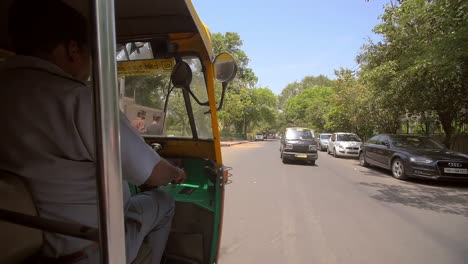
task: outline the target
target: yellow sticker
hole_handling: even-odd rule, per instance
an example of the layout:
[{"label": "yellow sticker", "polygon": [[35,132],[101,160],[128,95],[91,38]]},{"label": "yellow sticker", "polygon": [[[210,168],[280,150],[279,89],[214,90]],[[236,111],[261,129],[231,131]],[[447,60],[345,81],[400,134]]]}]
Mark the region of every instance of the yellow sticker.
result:
[{"label": "yellow sticker", "polygon": [[158,73],[167,72],[171,72],[176,62],[172,59],[162,59],[160,60],[151,60],[129,61],[119,61],[117,65],[118,75],[119,77],[128,76],[150,76]]}]

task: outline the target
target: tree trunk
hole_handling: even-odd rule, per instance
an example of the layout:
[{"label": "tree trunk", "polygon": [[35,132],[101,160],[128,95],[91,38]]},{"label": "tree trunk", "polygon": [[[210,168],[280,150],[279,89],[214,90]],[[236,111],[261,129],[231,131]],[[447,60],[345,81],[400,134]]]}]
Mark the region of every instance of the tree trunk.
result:
[{"label": "tree trunk", "polygon": [[247,128],[246,115],[244,111],[243,129],[244,139],[247,140]]},{"label": "tree trunk", "polygon": [[454,117],[450,112],[444,112],[437,112],[443,129],[446,135],[443,144],[448,148],[452,147],[451,146],[452,139],[453,135],[454,127],[452,126]]}]

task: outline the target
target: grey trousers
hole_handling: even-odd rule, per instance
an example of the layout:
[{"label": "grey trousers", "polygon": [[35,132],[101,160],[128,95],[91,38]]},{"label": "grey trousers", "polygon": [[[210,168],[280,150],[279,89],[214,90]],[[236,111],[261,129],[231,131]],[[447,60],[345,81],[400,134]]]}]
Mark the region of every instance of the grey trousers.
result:
[{"label": "grey trousers", "polygon": [[[128,264],[132,263],[135,259],[144,240],[146,239],[147,243],[150,247],[152,252],[152,264],[159,264],[161,260],[171,227],[171,224],[175,209],[175,203],[173,198],[169,193],[155,189],[153,190],[144,192],[130,198],[126,215],[125,223],[126,235],[125,240],[126,246],[126,255]],[[86,252],[87,258],[78,261],[77,264],[90,264],[99,263],[99,252],[95,249],[91,249]]]}]

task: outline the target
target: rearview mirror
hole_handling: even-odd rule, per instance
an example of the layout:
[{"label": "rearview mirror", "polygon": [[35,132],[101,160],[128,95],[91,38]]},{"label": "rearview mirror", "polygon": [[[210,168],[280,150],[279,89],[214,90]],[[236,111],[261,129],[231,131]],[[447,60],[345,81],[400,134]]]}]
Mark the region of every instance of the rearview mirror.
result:
[{"label": "rearview mirror", "polygon": [[[173,67],[170,78],[173,88],[169,89],[167,93],[165,98],[164,109],[164,113],[167,113],[167,109],[168,105],[169,97],[174,87],[179,88],[185,89],[189,91],[190,91],[190,86],[192,79],[192,71],[190,67],[187,63],[183,61],[180,61],[176,63],[177,64]],[[164,114],[164,120],[166,120],[166,116]]]},{"label": "rearview mirror", "polygon": [[192,71],[190,67],[186,62],[182,61],[179,61],[174,67],[171,73],[171,81],[174,87],[181,88],[187,88],[189,89],[191,81],[192,81]]},{"label": "rearview mirror", "polygon": [[230,54],[226,53],[221,53],[215,58],[214,63],[214,67],[216,80],[222,83],[222,92],[220,102],[217,108],[217,112],[221,110],[223,105],[226,91],[228,83],[232,81],[235,77],[237,72],[237,65],[234,59]]},{"label": "rearview mirror", "polygon": [[237,71],[237,65],[233,57],[228,53],[222,53],[215,57],[214,64],[215,74],[216,80],[222,83],[226,83],[230,82],[235,78]]},{"label": "rearview mirror", "polygon": [[[184,89],[184,93],[186,92],[200,105],[205,106],[209,106],[209,101],[201,102],[195,94],[191,90],[190,86],[192,79],[192,70],[189,64],[184,61],[178,61],[174,67],[171,73],[171,81],[174,88],[180,88]],[[172,91],[170,88],[166,96],[164,110],[165,114],[167,111],[168,100]]]}]

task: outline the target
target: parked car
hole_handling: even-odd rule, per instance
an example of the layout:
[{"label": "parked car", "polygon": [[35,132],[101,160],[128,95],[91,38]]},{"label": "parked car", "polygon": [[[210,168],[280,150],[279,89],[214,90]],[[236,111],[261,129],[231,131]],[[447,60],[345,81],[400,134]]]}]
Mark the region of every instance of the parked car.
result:
[{"label": "parked car", "polygon": [[351,157],[358,157],[360,148],[362,141],[356,134],[350,133],[333,133],[329,140],[327,152],[328,154],[332,154],[336,157],[344,156]]},{"label": "parked car", "polygon": [[317,143],[314,139],[311,130],[305,128],[295,127],[287,128],[285,132],[281,138],[280,149],[280,156],[284,164],[285,163],[290,160],[302,160],[314,165],[318,158],[317,147]]},{"label": "parked car", "polygon": [[363,144],[360,153],[360,165],[365,166],[370,164],[391,170],[393,177],[403,180],[412,177],[436,179],[468,179],[468,155],[452,151],[446,148],[441,144],[427,137],[410,135],[376,135]]},{"label": "parked car", "polygon": [[320,133],[317,138],[318,144],[319,149],[322,151],[326,151],[328,148],[329,139],[333,135],[329,133]]},{"label": "parked car", "polygon": [[264,135],[261,133],[256,133],[255,137],[255,141],[264,141]]}]

